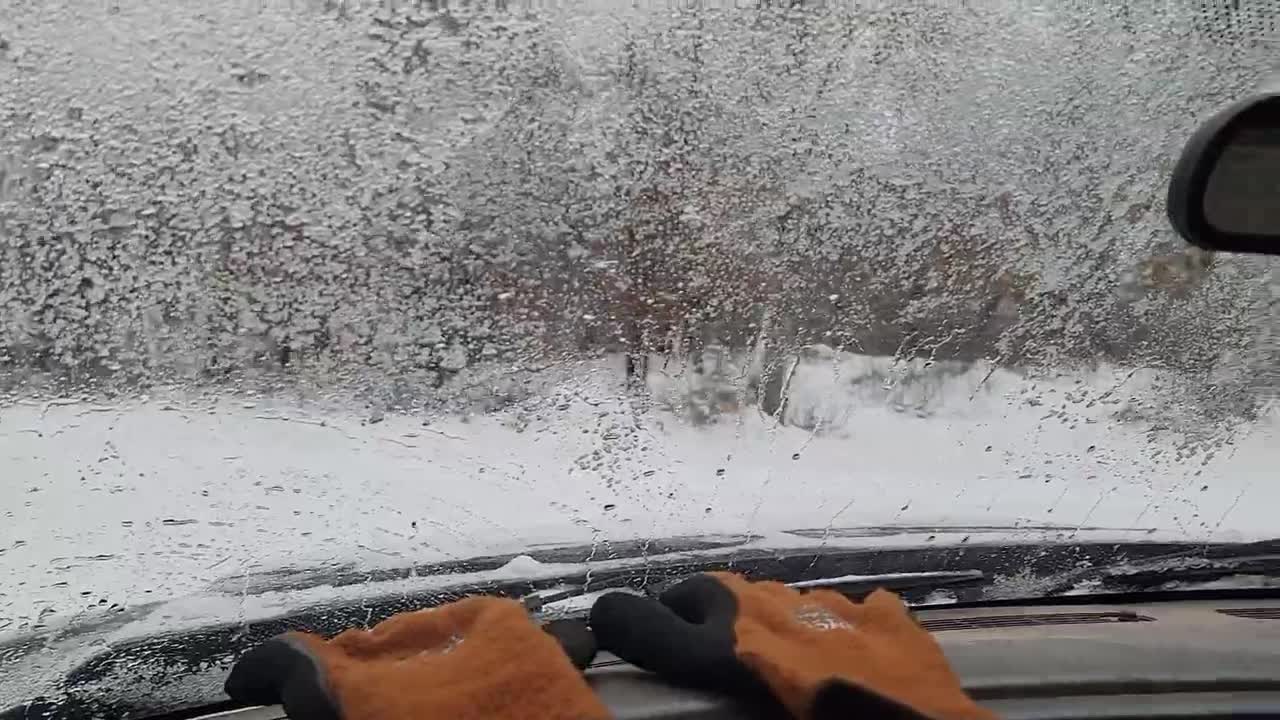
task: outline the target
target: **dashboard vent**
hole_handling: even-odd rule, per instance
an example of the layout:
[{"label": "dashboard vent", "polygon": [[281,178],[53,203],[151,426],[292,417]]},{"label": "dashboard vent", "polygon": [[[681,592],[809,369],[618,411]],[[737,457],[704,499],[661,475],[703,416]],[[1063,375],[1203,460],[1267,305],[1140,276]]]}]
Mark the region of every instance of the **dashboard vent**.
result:
[{"label": "dashboard vent", "polygon": [[1217,609],[1216,612],[1230,616],[1251,619],[1267,620],[1280,619],[1280,608],[1229,608],[1225,609]]},{"label": "dashboard vent", "polygon": [[932,632],[960,630],[1062,625],[1136,622],[1153,622],[1154,618],[1127,611],[1107,612],[1000,615],[947,618],[922,619],[921,623],[924,628]]}]

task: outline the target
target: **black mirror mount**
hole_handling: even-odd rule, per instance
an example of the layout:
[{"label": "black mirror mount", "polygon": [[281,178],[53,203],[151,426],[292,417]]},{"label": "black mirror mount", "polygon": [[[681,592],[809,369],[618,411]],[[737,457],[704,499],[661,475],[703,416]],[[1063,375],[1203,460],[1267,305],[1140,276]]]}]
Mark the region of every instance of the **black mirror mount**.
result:
[{"label": "black mirror mount", "polygon": [[1171,177],[1167,201],[1168,217],[1175,230],[1188,242],[1203,249],[1223,252],[1280,255],[1280,90],[1253,95],[1230,105],[1201,125],[1186,144]]}]

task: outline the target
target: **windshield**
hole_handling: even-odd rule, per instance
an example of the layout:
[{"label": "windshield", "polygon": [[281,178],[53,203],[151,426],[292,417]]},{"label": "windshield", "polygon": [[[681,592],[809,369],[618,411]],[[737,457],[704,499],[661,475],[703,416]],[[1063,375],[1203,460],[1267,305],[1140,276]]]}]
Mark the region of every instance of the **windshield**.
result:
[{"label": "windshield", "polygon": [[[1161,540],[1234,541],[1272,537],[1279,438],[1272,400],[1278,388],[1274,261],[1189,250],[1165,221],[1164,189],[1177,152],[1200,120],[1272,76],[1275,11],[1262,3],[619,3],[103,0],[0,3],[0,490],[0,634],[53,629],[78,618],[196,597],[156,622],[239,620],[286,609],[302,597],[265,594],[263,578],[287,578],[309,601],[375,582],[377,571],[580,545],[598,560],[629,540],[645,556],[673,537],[794,547]],[[539,572],[536,558],[496,564],[511,578]],[[328,584],[330,570],[369,582]]]}]

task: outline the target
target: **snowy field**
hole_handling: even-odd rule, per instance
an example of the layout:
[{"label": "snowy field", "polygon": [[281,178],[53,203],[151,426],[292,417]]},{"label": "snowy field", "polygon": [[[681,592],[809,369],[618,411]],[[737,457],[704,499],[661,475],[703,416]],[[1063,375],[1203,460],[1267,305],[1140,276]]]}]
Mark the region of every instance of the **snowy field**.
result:
[{"label": "snowy field", "polygon": [[[1160,378],[1146,371],[1106,369],[1048,381],[979,365],[911,385],[895,381],[890,359],[846,357],[842,362],[798,367],[782,423],[750,406],[696,427],[662,398],[682,382],[655,369],[649,383],[660,400],[642,405],[624,396],[616,368],[606,364],[578,366],[541,399],[474,417],[431,421],[389,414],[379,419],[270,398],[148,397],[109,406],[75,399],[19,402],[0,409],[0,491],[6,499],[0,537],[0,635],[72,615],[88,607],[122,606],[230,587],[247,572],[354,562],[361,566],[403,565],[525,549],[533,545],[695,534],[814,530],[810,538],[787,536],[795,545],[835,540],[842,528],[891,525],[937,527],[935,542],[960,541],[947,526],[1010,526],[983,539],[1071,538],[1077,531],[1128,539],[1203,538],[1238,540],[1276,536],[1274,472],[1280,452],[1280,425],[1273,414],[1200,445],[1125,412],[1129,400]],[[861,541],[910,545],[927,539],[919,530]]]}]

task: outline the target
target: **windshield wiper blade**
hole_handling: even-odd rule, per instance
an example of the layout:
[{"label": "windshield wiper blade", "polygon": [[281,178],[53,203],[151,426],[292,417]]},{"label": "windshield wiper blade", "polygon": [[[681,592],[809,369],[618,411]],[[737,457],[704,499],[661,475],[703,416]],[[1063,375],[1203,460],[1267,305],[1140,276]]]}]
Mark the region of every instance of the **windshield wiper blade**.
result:
[{"label": "windshield wiper blade", "polygon": [[[970,570],[892,573],[861,575],[846,575],[789,582],[784,584],[797,590],[829,589],[858,600],[876,589],[884,589],[896,592],[911,590],[929,590],[950,586],[980,584],[987,581],[987,575],[980,570]],[[592,588],[582,585],[574,585],[533,592],[519,598],[530,612],[541,611],[556,603],[588,595],[595,595],[609,591],[626,591],[625,586],[608,589]],[[690,574],[667,578],[644,586],[642,594],[655,598],[669,588],[687,579]],[[583,609],[576,603],[574,609]]]},{"label": "windshield wiper blade", "polygon": [[905,590],[930,589],[939,587],[982,583],[987,580],[986,574],[980,570],[891,573],[872,575],[850,575],[828,578],[822,578],[786,583],[789,586],[798,589],[813,589],[818,588],[831,589],[849,596],[861,596],[880,588],[897,592]]},{"label": "windshield wiper blade", "polygon": [[1138,589],[1155,588],[1171,583],[1184,583],[1207,582],[1235,576],[1263,576],[1280,578],[1280,555],[1262,555],[1224,558],[1188,558],[1182,561],[1171,561],[1162,566],[1145,566],[1117,567],[1109,569],[1097,579],[1105,586]]},{"label": "windshield wiper blade", "polygon": [[1198,547],[1178,552],[1151,556],[1136,560],[1127,559],[1098,566],[1082,568],[1058,575],[1045,595],[1058,595],[1087,584],[1095,584],[1106,590],[1140,590],[1158,588],[1166,584],[1177,582],[1206,582],[1242,575],[1280,577],[1280,544],[1273,540],[1229,546]]}]

